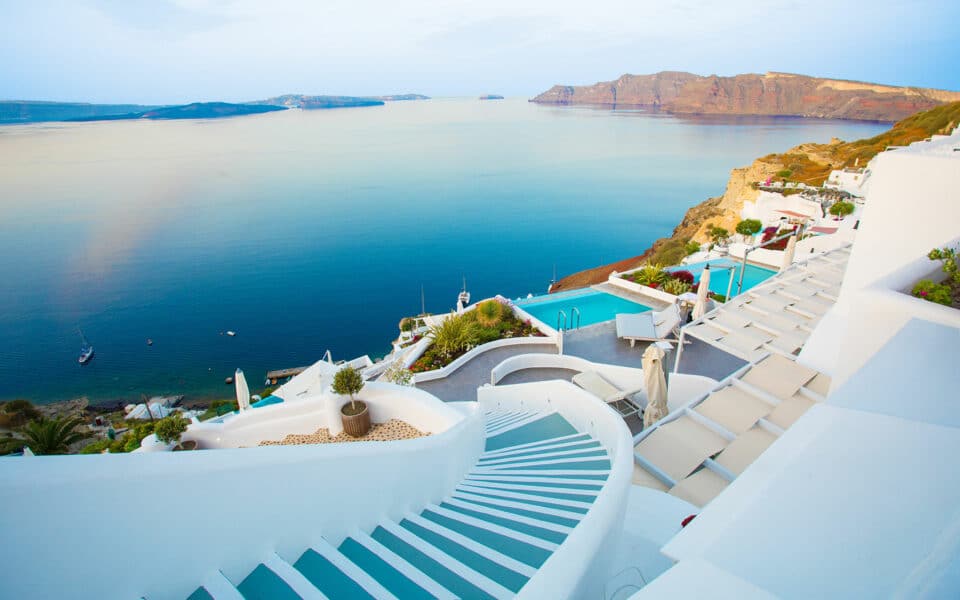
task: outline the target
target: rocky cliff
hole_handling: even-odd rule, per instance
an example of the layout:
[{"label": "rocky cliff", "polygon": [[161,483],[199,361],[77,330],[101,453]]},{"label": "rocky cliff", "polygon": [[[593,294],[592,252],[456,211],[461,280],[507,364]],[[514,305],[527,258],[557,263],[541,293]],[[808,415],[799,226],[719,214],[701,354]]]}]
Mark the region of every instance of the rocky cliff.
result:
[{"label": "rocky cliff", "polygon": [[890,130],[872,138],[846,142],[836,138],[825,144],[808,143],[799,145],[781,154],[771,154],[756,160],[749,166],[733,169],[723,195],[711,198],[690,208],[669,237],[659,239],[643,254],[569,275],[556,282],[550,292],[573,289],[604,282],[612,271],[620,272],[637,267],[646,262],[669,264],[676,264],[686,255],[685,246],[691,240],[701,243],[710,241],[707,232],[709,226],[720,226],[732,232],[739,221],[744,202],[755,200],[759,194],[752,184],[770,178],[819,186],[826,180],[831,170],[856,165],[865,165],[878,153],[892,146],[902,146],[939,134],[950,134],[960,125],[960,101],[918,113],[895,124]]},{"label": "rocky cliff", "polygon": [[706,77],[684,72],[661,72],[651,75],[624,75],[615,81],[598,83],[590,86],[556,86],[532,99],[532,102],[548,104],[583,104],[645,106],[680,114],[772,115],[888,121],[897,121],[917,112],[929,109],[947,102],[960,101],[960,92],[909,87],[902,87],[820,78],[782,73],[748,74],[725,77],[712,75]]}]

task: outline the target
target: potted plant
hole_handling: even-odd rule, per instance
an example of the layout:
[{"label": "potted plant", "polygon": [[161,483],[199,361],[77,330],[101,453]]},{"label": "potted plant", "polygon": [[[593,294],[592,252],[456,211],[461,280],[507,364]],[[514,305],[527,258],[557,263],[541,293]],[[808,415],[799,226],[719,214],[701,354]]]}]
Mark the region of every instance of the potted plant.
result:
[{"label": "potted plant", "polygon": [[367,406],[363,401],[359,401],[354,398],[354,394],[359,393],[364,386],[364,382],[360,374],[350,366],[345,366],[335,374],[332,389],[337,394],[350,396],[350,403],[340,407],[343,429],[353,437],[360,437],[366,434],[370,428],[370,418]]},{"label": "potted plant", "polygon": [[177,443],[173,450],[191,450],[196,448],[196,441],[190,441],[180,444],[180,439],[183,433],[187,430],[189,423],[180,413],[175,413],[156,422],[154,429],[154,433],[158,441],[166,444]]}]

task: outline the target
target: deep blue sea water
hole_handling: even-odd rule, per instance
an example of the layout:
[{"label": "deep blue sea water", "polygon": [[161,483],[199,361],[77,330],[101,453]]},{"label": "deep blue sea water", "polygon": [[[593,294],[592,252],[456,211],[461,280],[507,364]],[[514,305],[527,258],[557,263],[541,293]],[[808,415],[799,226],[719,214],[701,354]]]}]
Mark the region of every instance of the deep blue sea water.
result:
[{"label": "deep blue sea water", "polygon": [[[140,394],[233,395],[222,380],[240,366],[254,383],[268,370],[310,364],[329,348],[337,359],[386,353],[400,317],[419,312],[422,286],[429,312],[451,310],[464,275],[475,300],[499,293],[510,297],[545,292],[555,266],[559,276],[640,253],[655,239],[670,233],[688,207],[723,191],[730,169],[802,142],[867,137],[887,128],[881,124],[777,118],[681,118],[630,111],[538,106],[519,99],[496,101],[452,99],[388,104],[382,107],[320,111],[293,111],[225,120],[54,124],[0,127],[0,400],[24,396],[40,403],[86,395],[93,401],[139,398]],[[84,368],[77,365],[78,326],[96,347],[96,358]]]}]

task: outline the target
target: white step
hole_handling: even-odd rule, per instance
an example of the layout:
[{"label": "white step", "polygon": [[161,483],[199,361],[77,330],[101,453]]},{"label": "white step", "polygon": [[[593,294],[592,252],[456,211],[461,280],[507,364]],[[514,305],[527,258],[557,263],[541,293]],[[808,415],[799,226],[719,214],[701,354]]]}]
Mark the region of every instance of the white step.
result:
[{"label": "white step", "polygon": [[508,474],[508,476],[543,476],[548,475],[577,480],[584,483],[602,483],[606,480],[586,479],[583,476],[605,475],[609,476],[609,469],[563,469],[561,464],[557,469],[544,470],[528,469],[518,469],[512,470],[475,468],[469,475],[481,475]]},{"label": "white step", "polygon": [[[586,443],[597,442],[593,439],[581,440],[572,441],[563,441],[553,444],[544,444],[540,446],[530,447],[510,447],[506,449],[484,453],[481,457],[483,459],[493,460],[513,456],[533,451],[558,451],[567,449],[572,446],[582,445]],[[604,449],[602,445],[597,445],[590,448],[581,448],[580,451],[588,451],[592,449]]]},{"label": "white step", "polygon": [[468,485],[461,485],[456,490],[477,493],[494,493],[499,496],[512,499],[546,502],[553,504],[570,507],[588,509],[593,505],[591,503],[546,497],[531,493],[527,493],[497,489]]},{"label": "white step", "polygon": [[482,454],[483,457],[490,457],[538,446],[543,444],[554,443],[558,444],[568,442],[573,438],[582,437],[584,433],[576,433],[554,438],[510,446],[496,450],[487,451]]},{"label": "white step", "polygon": [[462,578],[496,598],[504,600],[515,597],[514,593],[482,574],[475,571],[398,524],[391,521],[380,522],[381,527],[447,568]]},{"label": "white step", "polygon": [[549,465],[557,465],[557,468],[562,468],[562,466],[577,463],[600,461],[605,460],[610,461],[609,455],[604,456],[571,458],[550,458],[540,459],[536,457],[531,457],[525,458],[516,462],[495,465],[479,464],[475,465],[472,472],[479,472],[483,471],[488,472],[492,470],[511,470],[518,467]]},{"label": "white step", "polygon": [[525,511],[560,517],[576,521],[581,521],[585,514],[566,510],[527,504],[528,503],[518,502],[511,500],[481,496],[471,493],[463,491],[454,491],[453,498],[470,503],[477,502],[499,506],[524,510]]},{"label": "white step", "polygon": [[454,520],[456,520],[515,540],[553,552],[558,548],[557,544],[516,531],[488,521],[486,521],[473,517],[432,504],[428,504],[425,508],[431,511]]},{"label": "white step", "polygon": [[263,561],[264,565],[279,577],[298,595],[305,600],[327,600],[327,597],[321,592],[299,571],[278,555],[274,553],[270,557]]},{"label": "white step", "polygon": [[529,566],[447,528],[412,513],[408,513],[403,517],[420,526],[430,530],[506,568],[530,578],[536,573],[536,569]]},{"label": "white step", "polygon": [[326,541],[322,540],[310,548],[328,560],[348,577],[362,587],[375,598],[392,600],[397,598],[363,570]]},{"label": "white step", "polygon": [[429,577],[421,571],[365,533],[357,531],[351,535],[353,539],[368,549],[420,587],[440,600],[456,600],[457,596]]},{"label": "white step", "polygon": [[215,600],[244,600],[243,596],[229,580],[218,570],[211,574],[203,581],[202,586]]},{"label": "white step", "polygon": [[499,426],[504,425],[509,422],[530,416],[535,413],[528,411],[517,411],[519,412],[510,413],[491,419],[485,420],[485,427],[488,429]]},{"label": "white step", "polygon": [[536,454],[532,454],[516,457],[496,457],[482,462],[478,462],[476,466],[487,467],[501,465],[510,465],[537,460],[543,460],[553,458],[561,458],[586,452],[597,453],[595,456],[583,457],[592,460],[598,460],[609,457],[602,446],[584,449],[562,450],[549,450]]},{"label": "white step", "polygon": [[[470,481],[469,486],[477,488],[481,487],[498,490],[506,490],[518,492],[539,493],[559,493],[584,497],[584,502],[594,499],[598,495],[598,491],[579,490],[563,488],[557,488],[524,484],[519,484],[503,482],[488,482]],[[545,500],[553,497],[544,496]]]},{"label": "white step", "polygon": [[560,533],[569,534],[572,530],[572,528],[548,521],[541,520],[529,517],[474,504],[462,501],[456,498],[448,498],[444,502],[451,505],[475,512],[486,514],[553,531]]},{"label": "white step", "polygon": [[526,417],[502,426],[490,428],[487,431],[487,437],[491,438],[506,432],[514,430],[541,419],[549,416],[555,414],[555,410],[550,412],[536,412]]},{"label": "white step", "polygon": [[[540,476],[508,476],[501,473],[492,473],[488,474],[468,474],[466,481],[502,482],[507,483],[540,484],[554,483],[561,484],[576,484],[597,485],[602,489],[604,482],[599,480],[569,479],[556,477]],[[583,490],[597,493],[601,490]],[[560,490],[569,488],[556,488]]]}]

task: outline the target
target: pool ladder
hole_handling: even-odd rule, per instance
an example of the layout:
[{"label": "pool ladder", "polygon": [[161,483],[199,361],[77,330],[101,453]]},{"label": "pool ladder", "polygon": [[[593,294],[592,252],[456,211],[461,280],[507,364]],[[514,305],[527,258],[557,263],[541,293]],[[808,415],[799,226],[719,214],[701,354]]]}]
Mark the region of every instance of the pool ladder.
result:
[{"label": "pool ladder", "polygon": [[[576,307],[571,307],[570,324],[570,329],[578,329],[581,321],[581,311]],[[559,331],[567,329],[567,315],[563,310],[559,310],[557,318],[557,330]]]}]

